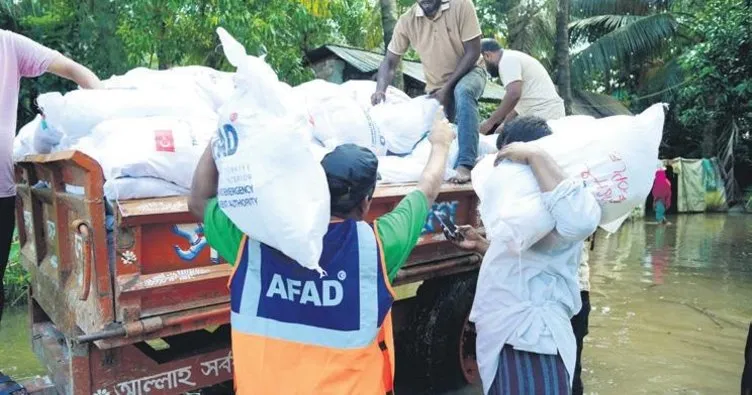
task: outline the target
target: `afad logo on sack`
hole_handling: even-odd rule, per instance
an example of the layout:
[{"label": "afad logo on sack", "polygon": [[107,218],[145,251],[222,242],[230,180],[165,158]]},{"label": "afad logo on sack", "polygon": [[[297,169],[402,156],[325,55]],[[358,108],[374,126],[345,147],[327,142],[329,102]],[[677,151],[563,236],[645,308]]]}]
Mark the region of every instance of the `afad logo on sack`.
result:
[{"label": "afad logo on sack", "polygon": [[154,130],[155,144],[155,148],[157,152],[175,152],[175,144],[172,130]]},{"label": "afad logo on sack", "polygon": [[[218,131],[218,139],[214,140],[213,151],[216,159],[233,155],[237,150],[239,141],[237,131],[232,124],[223,124]],[[237,118],[237,113],[232,113],[230,119],[233,123]]]}]

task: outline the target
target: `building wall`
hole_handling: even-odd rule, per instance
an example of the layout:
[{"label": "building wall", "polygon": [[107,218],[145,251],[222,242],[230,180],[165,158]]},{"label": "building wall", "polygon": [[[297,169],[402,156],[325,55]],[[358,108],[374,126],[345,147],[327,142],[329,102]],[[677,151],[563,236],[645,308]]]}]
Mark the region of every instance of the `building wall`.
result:
[{"label": "building wall", "polygon": [[325,80],[333,83],[342,84],[345,80],[344,74],[345,68],[345,61],[333,56],[312,64],[311,67],[315,74],[316,78]]}]

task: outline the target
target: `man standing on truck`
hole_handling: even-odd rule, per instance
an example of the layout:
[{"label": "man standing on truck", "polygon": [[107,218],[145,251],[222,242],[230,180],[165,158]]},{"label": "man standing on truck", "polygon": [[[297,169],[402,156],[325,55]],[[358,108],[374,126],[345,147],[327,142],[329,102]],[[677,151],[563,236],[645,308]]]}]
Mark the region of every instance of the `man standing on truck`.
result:
[{"label": "man standing on truck", "polygon": [[458,183],[470,182],[471,172],[476,163],[479,137],[478,132],[479,117],[478,101],[484,91],[487,77],[483,69],[480,54],[481,30],[472,0],[418,0],[410,9],[399,18],[385,56],[378,71],[377,90],[372,96],[373,105],[384,102],[386,89],[394,77],[395,70],[401,58],[412,45],[420,57],[426,81],[426,90],[446,108],[450,119],[457,124],[459,151],[458,159],[454,165],[458,173],[452,181]]},{"label": "man standing on truck", "polygon": [[581,310],[580,287],[576,276],[585,239],[594,232],[600,220],[601,210],[594,196],[587,191],[581,181],[566,177],[563,171],[547,153],[534,145],[525,143],[550,135],[551,131],[545,120],[535,117],[521,117],[508,122],[496,145],[501,149],[497,158],[529,165],[541,189],[541,199],[556,222],[554,230],[527,250],[514,252],[504,243],[490,243],[471,227],[461,227],[462,240],[456,242],[460,247],[484,254],[470,318],[475,324],[477,332],[476,349],[481,377],[485,393],[494,395],[528,393],[551,395],[566,395],[570,393],[576,358],[577,346],[570,319]]},{"label": "man standing on truck", "polygon": [[455,136],[447,119],[436,119],[429,137],[432,147],[430,157],[415,190],[403,198],[393,211],[377,218],[371,226],[365,222],[376,189],[378,159],[370,150],[350,144],[340,146],[323,158],[321,164],[326,174],[331,198],[331,221],[324,239],[320,266],[330,274],[321,278],[318,273],[301,267],[280,252],[248,238],[231,221],[219,207],[216,199],[218,171],[209,147],[203,155],[195,172],[189,205],[190,211],[204,222],[204,232],[209,243],[226,261],[234,263],[234,273],[230,280],[232,343],[237,394],[389,394],[393,392],[394,356],[390,310],[394,299],[391,283],[417,243],[432,205],[441,187],[449,147]]},{"label": "man standing on truck", "polygon": [[101,83],[97,76],[87,68],[69,59],[58,52],[45,47],[25,37],[12,32],[0,29],[0,322],[2,318],[4,303],[4,290],[3,283],[15,226],[15,180],[13,166],[12,148],[15,135],[18,99],[20,87],[20,78],[25,77],[37,77],[47,71],[75,82],[84,89],[97,88]]},{"label": "man standing on truck", "polygon": [[485,121],[480,125],[480,133],[485,135],[490,133],[498,126],[497,132],[500,132],[504,124],[519,115],[535,116],[548,120],[558,119],[565,116],[565,110],[563,100],[559,97],[553,82],[543,65],[537,60],[529,55],[522,52],[511,50],[503,50],[497,41],[493,39],[483,39],[481,45],[482,54],[488,73],[495,78],[500,77],[505,89],[505,95],[499,108]]}]

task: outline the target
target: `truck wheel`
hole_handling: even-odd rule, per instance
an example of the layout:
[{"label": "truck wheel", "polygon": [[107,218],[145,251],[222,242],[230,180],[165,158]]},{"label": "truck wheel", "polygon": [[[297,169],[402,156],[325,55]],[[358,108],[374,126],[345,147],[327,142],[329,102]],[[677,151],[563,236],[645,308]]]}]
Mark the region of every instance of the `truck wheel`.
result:
[{"label": "truck wheel", "polygon": [[430,393],[455,389],[468,384],[473,384],[479,381],[479,377],[475,354],[475,331],[473,325],[468,320],[477,281],[477,273],[471,273],[426,282],[418,290],[410,321],[405,334],[403,348],[404,360],[408,365],[413,377],[421,388],[427,388]]}]

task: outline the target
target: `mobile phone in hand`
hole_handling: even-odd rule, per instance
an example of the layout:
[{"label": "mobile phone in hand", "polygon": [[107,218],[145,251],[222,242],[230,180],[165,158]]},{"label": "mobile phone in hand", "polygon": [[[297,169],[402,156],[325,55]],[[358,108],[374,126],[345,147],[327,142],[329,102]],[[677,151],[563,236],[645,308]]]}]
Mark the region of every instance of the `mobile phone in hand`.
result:
[{"label": "mobile phone in hand", "polygon": [[434,214],[438,220],[444,234],[448,240],[455,241],[461,241],[463,238],[462,234],[459,232],[459,228],[453,223],[449,215],[443,212],[439,211],[434,211]]}]

